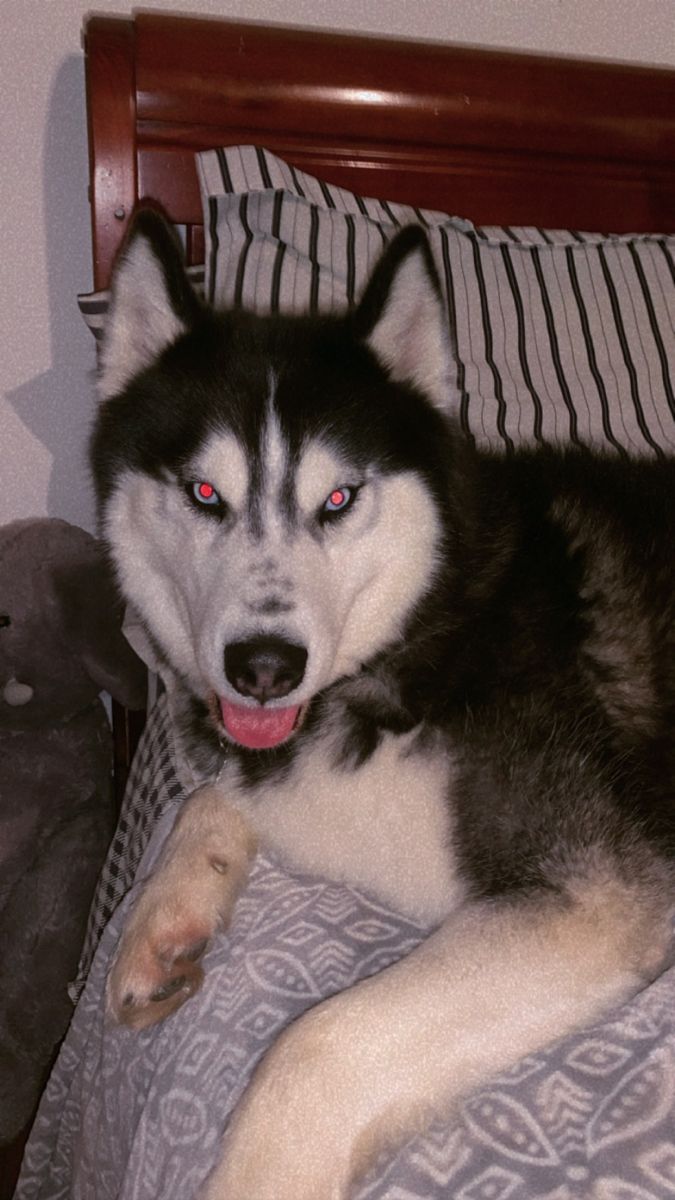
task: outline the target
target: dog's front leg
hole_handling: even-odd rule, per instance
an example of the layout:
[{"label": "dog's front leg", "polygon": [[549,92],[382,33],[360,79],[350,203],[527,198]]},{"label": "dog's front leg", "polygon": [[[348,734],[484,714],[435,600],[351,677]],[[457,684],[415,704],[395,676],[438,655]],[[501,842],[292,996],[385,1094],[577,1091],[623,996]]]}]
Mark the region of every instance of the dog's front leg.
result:
[{"label": "dog's front leg", "polygon": [[588,897],[582,902],[530,904],[485,903],[460,911],[406,959],[373,978],[321,1004],[289,1027],[262,1062],[234,1115],[225,1138],[221,1161],[207,1182],[200,1200],[345,1200],[351,1184],[383,1149],[406,1139],[438,1113],[446,1113],[463,1094],[551,1040],[587,1022],[634,991],[653,970],[667,943],[667,924],[650,921],[637,896]]},{"label": "dog's front leg", "polygon": [[207,785],[190,795],[162,852],[157,867],[138,896],[122,935],[108,981],[108,1008],[118,1021],[140,1029],[167,1016],[197,990],[204,976],[199,960],[214,932],[229,922],[237,896],[246,881],[256,846],[254,834],[239,813],[229,806],[216,785]]}]

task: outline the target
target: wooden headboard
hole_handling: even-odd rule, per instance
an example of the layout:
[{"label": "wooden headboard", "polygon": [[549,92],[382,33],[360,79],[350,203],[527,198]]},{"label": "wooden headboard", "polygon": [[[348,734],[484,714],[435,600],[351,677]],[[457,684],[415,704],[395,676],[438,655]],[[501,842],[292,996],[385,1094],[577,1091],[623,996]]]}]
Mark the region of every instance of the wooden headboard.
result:
[{"label": "wooden headboard", "polygon": [[[482,223],[614,231],[663,231],[675,228],[675,71],[318,32],[145,12],[126,19],[91,16],[85,32],[95,288],[104,287],[136,202],[145,196],[158,200],[175,222],[186,227],[189,259],[200,262],[203,250],[200,203],[193,154],[196,149],[251,142],[266,146],[299,167],[359,193],[452,212]],[[141,726],[138,716],[115,709],[116,777],[119,795]]]},{"label": "wooden headboard", "polygon": [[127,19],[92,16],[85,25],[95,288],[108,283],[111,264],[136,201],[146,195],[159,201],[177,223],[189,227],[188,251],[193,261],[201,255],[200,205],[193,156],[195,149],[245,142],[263,144],[302,168],[362,193],[449,211],[479,222],[614,231],[665,231],[675,227],[675,71],[283,28],[144,12]]}]

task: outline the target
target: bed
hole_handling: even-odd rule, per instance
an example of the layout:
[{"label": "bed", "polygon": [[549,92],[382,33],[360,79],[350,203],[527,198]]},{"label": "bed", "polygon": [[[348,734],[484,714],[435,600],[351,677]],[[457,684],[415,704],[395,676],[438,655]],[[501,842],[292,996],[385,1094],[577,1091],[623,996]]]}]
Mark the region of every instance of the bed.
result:
[{"label": "bed", "polygon": [[[437,213],[461,214],[451,227],[456,239],[489,245],[508,267],[510,246],[524,247],[533,259],[555,242],[568,261],[575,245],[603,256],[607,243],[593,230],[633,236],[610,244],[630,258],[639,280],[653,356],[641,372],[623,337],[616,344],[629,372],[637,434],[651,453],[675,448],[675,341],[672,322],[673,242],[665,233],[675,225],[675,71],[142,13],[128,19],[91,16],[85,30],[95,296],[82,306],[96,326],[114,258],[139,198],[158,202],[180,229],[196,281],[218,294],[214,247],[223,240],[223,211],[236,212],[247,255],[252,240],[249,208],[242,219],[242,186],[231,181],[239,166],[247,189],[271,201],[264,242],[278,238],[268,269],[274,278],[285,203],[322,203],[329,218],[380,226],[418,218],[435,229]],[[192,1197],[217,1154],[218,1138],[254,1064],[281,1027],[310,1004],[400,957],[425,931],[347,889],[288,873],[274,861],[260,860],[231,930],[209,953],[207,983],[198,997],[158,1029],[138,1035],[108,1028],[101,998],[107,969],[137,879],[149,870],[188,787],[164,695],[151,714],[132,763],[145,718],[116,709],[116,778],[127,795],[92,917],[77,989],[80,1002],[29,1142],[17,1199]],[[548,1200],[653,1200],[675,1193],[675,979],[672,970],[605,1023],[527,1061],[468,1102],[459,1119],[435,1127],[377,1167],[358,1189],[358,1197]],[[544,313],[553,371],[559,381],[567,370],[552,303]],[[495,400],[495,428],[509,438],[508,397]],[[629,325],[617,290],[608,302],[619,333]],[[643,396],[650,388],[660,395],[652,415]],[[491,379],[505,391],[490,348]],[[593,387],[604,369],[594,353]],[[215,170],[220,184],[203,193]],[[528,320],[516,313],[519,333]]]}]

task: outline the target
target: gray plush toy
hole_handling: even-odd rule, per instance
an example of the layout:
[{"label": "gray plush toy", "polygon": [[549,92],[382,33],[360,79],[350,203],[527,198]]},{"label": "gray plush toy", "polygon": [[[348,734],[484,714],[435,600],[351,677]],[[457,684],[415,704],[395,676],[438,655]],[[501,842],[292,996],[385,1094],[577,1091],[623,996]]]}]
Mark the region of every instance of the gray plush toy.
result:
[{"label": "gray plush toy", "polygon": [[105,690],[131,709],[144,706],[145,669],[121,634],[121,613],[110,573],[95,538],[81,529],[57,519],[28,519],[0,528],[0,1144],[12,1141],[30,1118],[57,1044],[66,1029],[71,1011],[66,985],[74,976],[92,894],[113,828],[110,727],[98,692]]}]

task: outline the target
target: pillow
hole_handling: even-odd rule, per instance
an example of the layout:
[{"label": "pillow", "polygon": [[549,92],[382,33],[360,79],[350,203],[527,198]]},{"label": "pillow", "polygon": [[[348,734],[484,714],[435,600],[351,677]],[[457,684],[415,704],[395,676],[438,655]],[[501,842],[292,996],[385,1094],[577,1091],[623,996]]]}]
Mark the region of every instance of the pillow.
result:
[{"label": "pillow", "polygon": [[675,311],[675,238],[655,235],[611,236],[529,228],[476,227],[467,220],[375,199],[366,199],[305,174],[260,147],[237,146],[196,155],[203,201],[206,250],[205,293],[217,306],[241,305],[261,311],[339,310],[354,301],[384,243],[403,225],[414,221],[426,226],[443,287],[457,350],[456,405],[461,425],[480,444],[501,449],[525,442],[585,443],[633,454],[675,451],[675,333],[671,314]]},{"label": "pillow", "polygon": [[[664,235],[610,235],[492,226],[477,227],[465,219],[358,195],[305,174],[261,147],[237,146],[196,155],[203,203],[206,263],[188,269],[195,287],[217,306],[241,305],[261,312],[339,310],[354,302],[384,244],[400,226],[413,222],[426,226],[441,280],[457,354],[455,407],[462,429],[480,445],[502,450],[524,443],[584,443],[621,453],[658,455],[675,449],[675,237]],[[93,333],[100,336],[109,297],[105,291],[79,297],[80,310]]]}]

